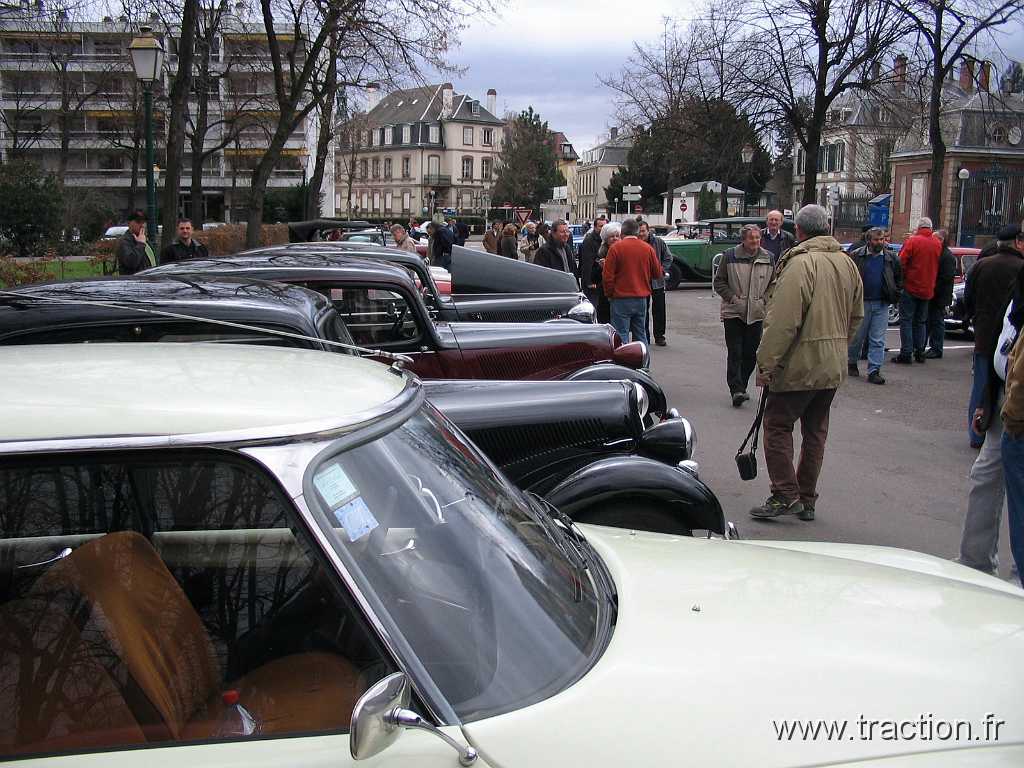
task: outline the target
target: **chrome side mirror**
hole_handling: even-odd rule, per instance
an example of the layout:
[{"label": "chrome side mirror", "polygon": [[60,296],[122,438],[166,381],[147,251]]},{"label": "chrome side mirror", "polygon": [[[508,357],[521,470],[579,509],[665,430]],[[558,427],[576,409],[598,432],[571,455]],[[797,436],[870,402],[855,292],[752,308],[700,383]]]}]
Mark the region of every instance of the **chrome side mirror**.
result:
[{"label": "chrome side mirror", "polygon": [[411,697],[411,687],[405,673],[396,672],[375,683],[357,702],[352,713],[350,725],[350,751],[354,760],[361,760],[377,755],[392,744],[398,737],[403,729],[413,728],[433,733],[459,753],[459,765],[471,767],[479,755],[472,746],[463,746],[445,734],[408,707]]}]

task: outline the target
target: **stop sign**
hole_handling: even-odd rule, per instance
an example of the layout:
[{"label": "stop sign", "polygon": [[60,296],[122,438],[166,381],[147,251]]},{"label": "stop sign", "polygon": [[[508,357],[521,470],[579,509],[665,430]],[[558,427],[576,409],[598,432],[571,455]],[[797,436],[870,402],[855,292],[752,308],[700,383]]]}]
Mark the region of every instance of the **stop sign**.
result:
[{"label": "stop sign", "polygon": [[684,212],[688,210],[688,206],[686,202],[682,201],[680,207],[680,211]]}]

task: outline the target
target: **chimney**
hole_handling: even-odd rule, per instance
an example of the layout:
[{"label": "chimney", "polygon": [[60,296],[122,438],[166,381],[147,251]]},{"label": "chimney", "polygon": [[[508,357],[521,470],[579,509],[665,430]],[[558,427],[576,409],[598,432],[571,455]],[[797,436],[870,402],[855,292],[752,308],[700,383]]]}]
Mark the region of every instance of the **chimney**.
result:
[{"label": "chimney", "polygon": [[491,114],[495,116],[497,91],[493,88],[492,88],[487,91],[486,109]]},{"label": "chimney", "polygon": [[616,127],[611,127],[610,130],[610,140],[614,140],[617,139],[618,135],[618,128]]},{"label": "chimney", "polygon": [[372,82],[366,86],[367,102],[367,112],[372,111],[379,103],[381,98],[380,91],[380,84],[376,82]]},{"label": "chimney", "polygon": [[897,83],[902,84],[906,82],[907,69],[908,59],[904,54],[900,54],[895,57],[894,66],[894,76]]},{"label": "chimney", "polygon": [[959,78],[959,87],[966,93],[972,93],[974,89],[974,60],[964,57],[961,64]]},{"label": "chimney", "polygon": [[446,118],[451,116],[453,111],[453,101],[454,91],[452,83],[446,83],[441,86],[442,106],[441,117]]},{"label": "chimney", "polygon": [[155,26],[159,22],[160,18],[157,12],[154,11],[149,14],[149,19],[151,24]]},{"label": "chimney", "polygon": [[992,65],[990,61],[984,61],[982,64],[979,79],[979,89],[981,92],[988,93],[990,89],[991,69]]}]

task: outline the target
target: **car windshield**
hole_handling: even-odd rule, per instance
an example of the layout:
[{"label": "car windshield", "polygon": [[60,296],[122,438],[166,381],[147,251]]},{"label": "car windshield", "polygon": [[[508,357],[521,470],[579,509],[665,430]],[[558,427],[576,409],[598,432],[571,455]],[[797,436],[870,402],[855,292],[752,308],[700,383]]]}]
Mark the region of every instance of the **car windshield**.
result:
[{"label": "car windshield", "polygon": [[431,406],[425,403],[409,420],[379,438],[328,457],[312,467],[307,500],[324,532],[390,636],[399,637],[416,662],[408,666],[415,679],[418,669],[462,723],[518,709],[551,696],[581,678],[603,651],[614,623],[615,601],[605,567],[587,543],[512,486]]}]

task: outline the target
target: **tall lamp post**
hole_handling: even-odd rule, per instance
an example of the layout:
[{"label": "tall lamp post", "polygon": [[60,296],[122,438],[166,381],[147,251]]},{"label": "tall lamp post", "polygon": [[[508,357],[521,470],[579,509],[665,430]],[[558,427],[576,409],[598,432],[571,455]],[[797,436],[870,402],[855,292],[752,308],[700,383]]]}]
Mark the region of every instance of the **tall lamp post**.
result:
[{"label": "tall lamp post", "polygon": [[960,182],[959,203],[957,225],[957,245],[962,247],[962,228],[964,201],[964,194],[966,183],[970,176],[969,170],[965,168],[961,168],[958,173],[958,178]]},{"label": "tall lamp post", "polygon": [[155,158],[152,101],[153,84],[161,77],[163,64],[164,50],[162,44],[152,33],[152,28],[148,26],[141,26],[139,35],[131,41],[129,48],[135,73],[143,88],[146,156],[147,208],[147,242],[155,243],[157,235],[156,210],[156,186],[154,174]]},{"label": "tall lamp post", "polygon": [[[748,180],[749,178],[749,170],[754,157],[755,151],[754,147],[748,142],[741,148],[741,158],[744,165],[748,172]],[[747,205],[746,190],[744,190],[743,201],[743,210],[742,215],[747,216]],[[728,190],[726,190],[727,198],[728,200]]]}]

